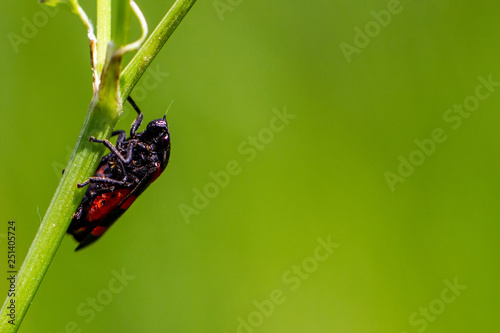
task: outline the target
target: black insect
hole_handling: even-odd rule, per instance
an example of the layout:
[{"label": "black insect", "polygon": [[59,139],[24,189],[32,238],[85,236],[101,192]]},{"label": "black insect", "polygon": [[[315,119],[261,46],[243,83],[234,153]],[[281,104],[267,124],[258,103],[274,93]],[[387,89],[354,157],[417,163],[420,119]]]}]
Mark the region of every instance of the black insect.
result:
[{"label": "black insect", "polygon": [[67,232],[73,235],[79,244],[76,250],[80,250],[98,239],[132,204],[136,199],[152,182],[158,178],[168,164],[171,146],[169,131],[165,115],[163,118],[151,121],[143,132],[136,132],[143,119],[143,115],[133,100],[129,96],[128,100],[138,114],[130,129],[130,137],[126,139],[126,132],[122,130],[112,132],[112,136],[117,136],[116,145],[107,140],[99,140],[93,137],[89,137],[89,141],[104,144],[111,152],[103,157],[94,175],[84,182],[76,186],[80,188],[89,185],[81,203],[74,214]]}]

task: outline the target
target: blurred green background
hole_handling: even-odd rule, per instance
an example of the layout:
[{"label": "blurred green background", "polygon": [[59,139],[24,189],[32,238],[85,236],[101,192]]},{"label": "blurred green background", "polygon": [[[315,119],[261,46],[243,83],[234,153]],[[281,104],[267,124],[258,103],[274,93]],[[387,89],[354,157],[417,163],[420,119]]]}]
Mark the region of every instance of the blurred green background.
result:
[{"label": "blurred green background", "polygon": [[[311,2],[211,0],[197,2],[132,94],[144,112],[146,121],[161,117],[173,99],[168,117],[172,138],[172,155],[169,167],[99,242],[75,254],[76,243],[66,235],[19,332],[263,332],[500,332],[498,320],[499,178],[500,66],[500,3],[491,1],[460,2],[452,1],[315,1]],[[17,222],[18,260],[25,255],[54,192],[82,124],[92,94],[86,33],[75,15],[64,10],[46,11],[37,2],[8,0],[0,3],[1,142],[0,189],[1,253],[6,253],[5,237],[8,219]],[[152,29],[174,1],[155,2],[138,1]],[[128,129],[135,115],[129,106],[116,128]],[[95,21],[95,3],[82,0],[81,4]],[[228,164],[238,167],[232,176],[224,174]],[[290,117],[284,122],[275,116],[286,111]],[[6,290],[6,279],[1,277],[0,290]],[[140,34],[134,21],[132,38]],[[206,201],[196,195],[208,191]],[[0,267],[6,272],[4,255]]]}]

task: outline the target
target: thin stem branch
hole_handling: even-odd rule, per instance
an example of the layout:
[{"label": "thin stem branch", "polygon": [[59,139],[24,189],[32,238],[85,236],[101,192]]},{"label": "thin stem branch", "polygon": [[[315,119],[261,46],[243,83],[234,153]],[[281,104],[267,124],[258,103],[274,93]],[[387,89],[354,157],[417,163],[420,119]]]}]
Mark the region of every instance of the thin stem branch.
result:
[{"label": "thin stem branch", "polygon": [[135,2],[132,0],[130,2],[130,6],[134,12],[134,13],[139,21],[142,31],[141,37],[136,41],[126,45],[122,46],[117,52],[123,54],[139,49],[143,44],[147,36],[148,32],[148,26],[145,18],[142,12]]},{"label": "thin stem branch", "polygon": [[128,96],[143,74],[182,20],[187,14],[196,1],[197,0],[177,0],[152,33],[141,48],[135,55],[122,72],[120,80],[120,88],[122,100],[123,100]]},{"label": "thin stem branch", "polygon": [[106,55],[108,44],[111,38],[111,22],[112,20],[111,5],[112,7],[111,0],[97,0],[97,22],[96,26],[97,30],[97,53],[96,58],[97,60],[96,65],[96,69],[98,73],[102,73],[102,72],[106,58]]},{"label": "thin stem branch", "polygon": [[113,27],[112,30],[112,39],[116,46],[120,47],[127,44],[127,39],[129,35],[130,27],[130,16],[131,11],[130,8],[132,0],[112,0],[112,11],[113,15],[112,22]]}]

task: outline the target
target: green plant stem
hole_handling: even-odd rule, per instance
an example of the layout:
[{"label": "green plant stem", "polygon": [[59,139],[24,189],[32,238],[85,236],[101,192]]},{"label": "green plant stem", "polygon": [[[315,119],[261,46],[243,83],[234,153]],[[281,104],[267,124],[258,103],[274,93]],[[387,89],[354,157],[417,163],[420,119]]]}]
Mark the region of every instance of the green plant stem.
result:
[{"label": "green plant stem", "polygon": [[[88,178],[96,168],[104,151],[103,146],[90,143],[88,139],[91,135],[99,139],[109,138],[120,114],[117,91],[119,67],[116,67],[114,75],[110,73],[102,76],[115,78],[114,82],[110,78],[105,79],[106,88],[101,84],[99,94],[94,94],[93,98],[72,155],[63,176],[25,259],[18,273],[15,288],[15,297],[7,297],[0,314],[0,332],[4,333],[17,332],[20,325],[47,270],[66,232],[72,216],[82,199],[86,189],[78,189],[76,184]],[[15,317],[14,324],[8,323],[10,310],[6,307],[15,301]]]},{"label": "green plant stem", "polygon": [[[112,9],[113,13],[112,27],[113,25],[112,34],[112,39],[118,46],[122,46],[126,44],[130,29],[130,23],[131,11],[129,1],[118,1],[114,0]],[[120,30],[119,27],[123,27]]]},{"label": "green plant stem", "polygon": [[97,22],[96,26],[97,32],[97,58],[96,69],[98,73],[102,73],[106,57],[107,48],[108,44],[111,39],[111,29],[112,13],[111,11],[112,7],[111,0],[97,0]]},{"label": "green plant stem", "polygon": [[150,64],[159,52],[163,46],[189,11],[196,1],[197,0],[177,0],[152,33],[122,72],[120,80],[120,88],[122,99],[125,99],[130,93]]},{"label": "green plant stem", "polygon": [[[101,139],[109,137],[118,118],[115,110],[110,108],[108,103],[101,101],[93,101],[90,107],[71,159],[67,166],[66,170],[46,213],[37,234],[19,271],[15,288],[15,297],[8,297],[1,311],[0,324],[0,333],[16,332],[21,323],[66,231],[72,216],[79,204],[86,190],[77,188],[76,184],[89,177],[98,164],[104,148],[89,142],[88,138],[91,134]],[[10,300],[15,300],[15,325],[9,324],[6,306],[10,304]]]},{"label": "green plant stem", "polygon": [[[17,275],[14,297],[7,297],[0,312],[0,333],[16,333],[66,232],[72,217],[83,197],[86,189],[78,189],[76,185],[91,176],[97,167],[105,148],[101,145],[89,142],[88,137],[93,136],[99,139],[109,138],[121,113],[122,100],[128,95],[143,73],[196,0],[178,0],[167,14],[148,40],[121,74],[121,81],[119,74],[121,57],[109,58],[115,49],[112,44],[109,51],[106,46],[111,37],[111,21],[110,0],[98,0],[97,39],[97,67],[102,74],[99,90],[93,97],[77,142],[62,178],[25,259]],[[13,301],[15,302],[15,320],[13,325],[8,322],[10,310],[6,307]],[[122,35],[115,35],[120,40],[118,46],[125,41],[126,30],[123,25],[114,25],[115,29],[122,30]],[[127,22],[126,18],[117,17],[118,22]],[[118,81],[122,90],[118,96]],[[121,2],[128,0],[114,0]],[[121,11],[126,15],[127,11]]]}]

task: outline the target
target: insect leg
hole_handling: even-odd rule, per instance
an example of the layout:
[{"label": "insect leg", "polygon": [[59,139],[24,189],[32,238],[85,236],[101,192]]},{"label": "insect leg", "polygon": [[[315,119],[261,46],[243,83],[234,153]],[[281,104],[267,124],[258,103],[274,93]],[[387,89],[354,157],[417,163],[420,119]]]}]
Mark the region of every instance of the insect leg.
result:
[{"label": "insect leg", "polygon": [[136,132],[138,128],[141,124],[143,119],[143,114],[140,110],[136,104],[130,96],[128,96],[127,100],[132,106],[138,114],[137,118],[134,121],[131,126],[130,133],[130,137],[134,137]]},{"label": "insect leg", "polygon": [[[118,180],[106,177],[91,177],[82,183],[78,183],[76,187],[81,188],[91,183],[95,184],[97,183],[112,184],[130,187],[138,181],[137,177],[132,175],[133,180],[131,184],[127,184],[128,176],[125,168],[122,161],[118,158],[118,163],[120,167],[123,178],[120,180]],[[101,193],[108,192],[108,189],[100,189],[95,192]]]},{"label": "insect leg", "polygon": [[91,177],[86,180],[86,181],[82,183],[78,183],[76,187],[81,188],[89,184],[94,183],[104,183],[108,184],[125,185],[125,181],[123,180],[117,180],[109,178],[95,177]]},{"label": "insect leg", "polygon": [[111,137],[118,135],[117,142],[121,142],[125,141],[126,137],[126,132],[122,130],[112,131]]},{"label": "insect leg", "polygon": [[[89,136],[89,141],[97,143],[101,143],[105,145],[120,161],[126,164],[131,163],[132,159],[133,144],[129,144],[127,148],[127,154],[125,158],[112,143],[108,140],[101,140],[94,138],[96,137],[91,136],[90,138]],[[135,143],[135,140],[129,140],[129,143]]]},{"label": "insect leg", "polygon": [[118,135],[116,142],[116,145],[118,149],[121,149],[122,147],[122,145],[126,138],[126,132],[122,130],[118,130],[113,132],[112,133],[111,137]]}]

